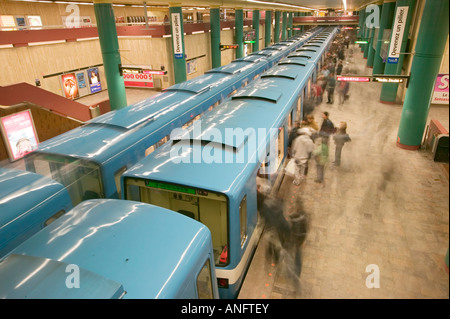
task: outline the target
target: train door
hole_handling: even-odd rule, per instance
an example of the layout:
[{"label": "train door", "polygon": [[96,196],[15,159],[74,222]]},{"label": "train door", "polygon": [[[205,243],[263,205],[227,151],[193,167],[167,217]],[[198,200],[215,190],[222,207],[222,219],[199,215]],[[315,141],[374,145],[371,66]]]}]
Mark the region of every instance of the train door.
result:
[{"label": "train door", "polygon": [[302,96],[300,95],[297,100],[297,107],[296,111],[297,113],[296,115],[296,119],[299,123],[301,119],[302,103]]}]

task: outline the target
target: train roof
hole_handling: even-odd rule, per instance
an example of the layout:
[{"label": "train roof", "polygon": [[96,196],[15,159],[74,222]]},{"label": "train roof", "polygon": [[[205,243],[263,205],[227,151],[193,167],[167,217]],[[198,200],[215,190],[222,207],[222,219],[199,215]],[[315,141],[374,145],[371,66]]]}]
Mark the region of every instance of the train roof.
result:
[{"label": "train roof", "polygon": [[[37,292],[36,298],[117,298],[126,290],[125,298],[180,298],[185,284],[185,279],[194,276],[193,270],[205,263],[206,259],[200,260],[199,256],[211,251],[211,234],[207,227],[194,220],[166,209],[138,202],[106,199],[84,201],[83,202],[16,248],[9,257],[0,263],[0,298],[22,297]],[[65,284],[68,276],[67,265],[76,265],[81,270],[80,285],[96,289],[83,296],[75,289],[68,289]],[[28,259],[29,265],[24,264]]]},{"label": "train roof", "polygon": [[[260,166],[258,150],[255,143],[266,145],[269,137],[274,138],[285,117],[288,108],[295,102],[297,95],[287,94],[282,92],[298,92],[306,83],[313,69],[313,64],[305,66],[278,66],[271,69],[260,79],[251,83],[233,96],[231,100],[224,103],[221,107],[210,112],[203,117],[186,131],[178,136],[171,136],[172,141],[161,147],[124,173],[123,177],[134,177],[190,186],[223,193],[230,197],[236,196],[239,192],[236,185],[247,180],[250,174],[254,173],[255,165]],[[227,137],[227,131],[240,130],[248,133],[254,132],[243,139],[231,138]],[[200,157],[203,152],[217,156],[216,160],[206,161]],[[258,136],[260,128],[266,128],[265,135]],[[202,128],[196,128],[196,123],[200,123]],[[245,161],[239,161],[240,157],[244,155]],[[216,136],[216,132],[220,132],[220,137]],[[295,67],[297,74],[292,73]],[[219,146],[213,150],[212,146]]]},{"label": "train roof", "polygon": [[67,192],[63,185],[53,180],[38,174],[21,170],[5,168],[0,168],[0,230],[12,221],[26,214],[33,208],[49,198],[56,196],[62,193],[69,199]]}]

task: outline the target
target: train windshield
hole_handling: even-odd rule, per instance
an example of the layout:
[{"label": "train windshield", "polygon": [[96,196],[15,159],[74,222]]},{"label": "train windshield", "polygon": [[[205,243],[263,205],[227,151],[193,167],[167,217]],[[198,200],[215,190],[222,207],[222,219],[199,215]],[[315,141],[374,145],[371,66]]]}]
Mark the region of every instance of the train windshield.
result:
[{"label": "train windshield", "polygon": [[213,245],[214,257],[216,266],[223,266],[227,264],[229,259],[228,244],[228,200],[226,196],[222,194],[193,188],[189,187],[141,179],[127,178],[125,182],[126,192],[126,199],[148,203],[169,209],[194,219],[202,223],[208,227],[211,232]]},{"label": "train windshield", "polygon": [[28,169],[42,175],[47,176],[57,181],[66,186],[72,200],[74,206],[84,200],[104,197],[102,189],[100,171],[99,166],[93,162],[67,157],[56,155],[51,155],[35,153],[31,157],[27,159],[27,165]]}]

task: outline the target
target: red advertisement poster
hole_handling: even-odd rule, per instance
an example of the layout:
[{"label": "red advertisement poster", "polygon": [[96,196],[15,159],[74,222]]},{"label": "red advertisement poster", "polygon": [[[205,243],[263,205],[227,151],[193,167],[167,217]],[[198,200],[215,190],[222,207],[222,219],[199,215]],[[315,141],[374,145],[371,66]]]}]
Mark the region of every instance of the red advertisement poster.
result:
[{"label": "red advertisement poster", "polygon": [[38,145],[38,139],[34,124],[30,110],[28,110],[17,113],[0,118],[1,129],[8,151],[11,160],[17,160],[36,149]]},{"label": "red advertisement poster", "polygon": [[66,98],[75,99],[79,97],[78,87],[76,78],[74,73],[69,73],[67,74],[61,75],[62,86],[64,91],[64,95]]}]

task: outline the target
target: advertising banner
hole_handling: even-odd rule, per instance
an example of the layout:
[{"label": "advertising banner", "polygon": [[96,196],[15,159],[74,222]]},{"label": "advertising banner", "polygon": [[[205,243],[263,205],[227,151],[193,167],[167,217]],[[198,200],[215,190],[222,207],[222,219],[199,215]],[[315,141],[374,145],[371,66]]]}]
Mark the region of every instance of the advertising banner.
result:
[{"label": "advertising banner", "polygon": [[387,63],[397,64],[399,59],[401,48],[405,27],[409,6],[399,6],[396,11],[395,22],[392,31],[389,50],[388,54]]},{"label": "advertising banner", "polygon": [[95,93],[101,91],[102,89],[98,68],[89,68],[91,69],[87,69],[87,74],[90,90],[91,93]]},{"label": "advertising banner", "polygon": [[73,100],[79,97],[78,86],[76,77],[74,73],[69,73],[61,75],[61,81],[64,94],[65,97]]},{"label": "advertising banner", "polygon": [[30,110],[20,112],[3,117],[0,120],[0,125],[2,133],[9,156],[12,161],[18,160],[27,154],[35,150],[38,146],[38,139],[34,124]]},{"label": "advertising banner", "polygon": [[174,54],[176,59],[182,59],[183,57],[183,47],[182,42],[181,25],[182,21],[179,13],[173,13],[171,14],[172,24],[172,30],[173,46]]},{"label": "advertising banner", "polygon": [[153,88],[154,86],[153,78],[152,74],[140,73],[130,73],[124,72],[123,75],[125,87],[132,87],[149,88]]},{"label": "advertising banner", "polygon": [[438,74],[435,84],[434,91],[431,103],[434,104],[449,104],[449,74]]}]

